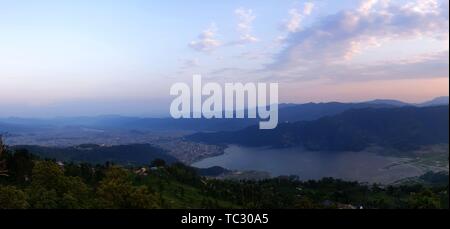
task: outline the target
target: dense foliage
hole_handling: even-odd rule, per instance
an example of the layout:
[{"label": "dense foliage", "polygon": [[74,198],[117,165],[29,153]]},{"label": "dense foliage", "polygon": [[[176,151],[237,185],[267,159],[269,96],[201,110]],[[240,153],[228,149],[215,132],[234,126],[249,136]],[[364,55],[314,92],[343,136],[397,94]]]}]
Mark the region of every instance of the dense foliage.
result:
[{"label": "dense foliage", "polygon": [[[377,185],[370,186],[328,178],[317,181],[300,181],[295,177],[282,177],[258,181],[236,181],[209,179],[199,176],[196,169],[178,163],[167,165],[161,160],[156,160],[147,167],[125,168],[110,164],[98,165],[66,163],[38,159],[26,151],[10,152],[2,149],[0,157],[0,171],[4,171],[0,178],[0,209],[46,208],[55,209],[88,209],[92,208],[123,209],[186,208],[352,208],[448,208],[448,174],[446,183],[433,186],[424,186],[420,184],[384,187]],[[436,180],[433,175],[426,175]]]}]

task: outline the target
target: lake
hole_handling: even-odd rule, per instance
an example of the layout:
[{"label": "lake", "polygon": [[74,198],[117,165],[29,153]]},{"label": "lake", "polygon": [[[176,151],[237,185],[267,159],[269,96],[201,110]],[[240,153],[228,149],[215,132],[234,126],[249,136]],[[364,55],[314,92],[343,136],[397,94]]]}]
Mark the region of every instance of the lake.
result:
[{"label": "lake", "polygon": [[408,177],[419,176],[425,172],[423,170],[411,164],[405,163],[400,163],[409,160],[405,158],[389,157],[370,152],[314,152],[305,150],[301,148],[274,149],[272,148],[253,148],[231,145],[226,149],[224,154],[219,156],[204,159],[191,165],[200,168],[206,168],[214,166],[220,166],[227,169],[233,170],[248,171],[248,170],[269,172],[271,176],[290,175],[297,175],[301,180],[316,179],[320,179],[324,177],[332,177],[352,181],[356,181],[374,183],[390,183]]}]

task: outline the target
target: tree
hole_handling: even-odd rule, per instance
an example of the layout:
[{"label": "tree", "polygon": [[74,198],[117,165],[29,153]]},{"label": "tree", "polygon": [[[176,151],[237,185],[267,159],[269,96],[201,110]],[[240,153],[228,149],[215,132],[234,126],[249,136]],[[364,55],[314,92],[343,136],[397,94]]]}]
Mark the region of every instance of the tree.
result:
[{"label": "tree", "polygon": [[84,183],[80,177],[74,177],[64,176],[63,170],[55,163],[51,161],[38,161],[33,169],[31,186],[29,192],[32,206],[36,208],[89,208],[92,204],[89,197],[90,191],[89,187]]},{"label": "tree", "polygon": [[40,161],[35,164],[35,165],[32,172],[32,185],[39,186],[45,189],[49,190],[53,189],[57,190],[61,188],[61,180],[64,175],[63,170],[55,163],[51,161]]},{"label": "tree", "polygon": [[156,159],[152,161],[151,166],[154,167],[164,167],[166,166],[166,162],[162,159]]},{"label": "tree", "polygon": [[31,206],[31,208],[40,209],[54,209],[58,208],[58,206],[59,200],[56,192],[54,189],[50,190],[45,189],[42,187],[35,185],[31,185],[27,190],[27,191],[29,198],[29,203]]},{"label": "tree", "polygon": [[298,199],[294,202],[294,208],[303,209],[315,209],[320,207],[314,202],[314,201],[307,197],[303,197]]},{"label": "tree", "polygon": [[7,152],[6,145],[4,145],[3,141],[3,137],[4,136],[0,135],[0,176],[8,176],[7,164],[6,163]]},{"label": "tree", "polygon": [[97,191],[97,195],[99,199],[99,204],[101,208],[120,209],[143,209],[154,208],[158,207],[155,196],[149,191],[147,187],[143,186],[137,187],[133,186],[131,177],[129,172],[119,167],[110,167],[106,173],[106,177],[100,182]]},{"label": "tree", "polygon": [[25,209],[29,207],[26,194],[22,191],[13,186],[5,186],[7,187],[0,186],[0,209]]},{"label": "tree", "polygon": [[439,209],[441,206],[440,200],[439,196],[434,193],[430,190],[429,189],[425,189],[425,190],[419,193],[412,193],[408,200],[409,207],[415,209]]},{"label": "tree", "polygon": [[12,177],[15,177],[16,181],[21,182],[28,181],[31,176],[32,170],[34,165],[31,154],[29,154],[27,150],[17,150],[11,157],[7,164],[8,164],[9,173],[10,173]]}]

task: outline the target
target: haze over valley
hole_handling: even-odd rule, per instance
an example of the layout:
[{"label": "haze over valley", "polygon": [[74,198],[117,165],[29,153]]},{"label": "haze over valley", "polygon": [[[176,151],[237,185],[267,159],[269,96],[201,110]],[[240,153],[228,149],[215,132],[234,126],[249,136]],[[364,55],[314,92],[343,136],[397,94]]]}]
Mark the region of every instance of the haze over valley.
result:
[{"label": "haze over valley", "polygon": [[[179,161],[186,164],[206,168],[217,166],[236,171],[255,171],[261,175],[253,175],[254,180],[269,176],[296,175],[304,179],[318,179],[329,176],[366,182],[393,183],[403,179],[419,176],[431,171],[437,172],[448,171],[448,127],[448,97],[441,97],[422,104],[410,104],[393,100],[376,100],[360,103],[326,103],[284,104],[280,105],[280,125],[275,130],[257,131],[257,119],[186,119],[176,120],[169,118],[140,118],[117,116],[81,117],[66,117],[43,119],[15,118],[0,118],[0,128],[7,143],[17,149],[25,148],[43,157],[66,161],[98,163],[110,162],[126,165],[143,165],[154,159],[165,159],[169,162]],[[436,164],[427,164],[428,158],[437,158]],[[371,166],[364,166],[368,162]]]}]

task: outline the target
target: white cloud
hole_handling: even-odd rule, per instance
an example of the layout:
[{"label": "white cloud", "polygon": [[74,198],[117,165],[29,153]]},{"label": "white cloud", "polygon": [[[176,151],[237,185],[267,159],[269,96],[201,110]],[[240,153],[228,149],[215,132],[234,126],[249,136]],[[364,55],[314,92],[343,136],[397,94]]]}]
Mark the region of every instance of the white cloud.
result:
[{"label": "white cloud", "polygon": [[215,24],[211,24],[210,26],[199,35],[198,40],[193,41],[189,43],[189,47],[190,47],[195,50],[201,52],[206,52],[208,53],[221,46],[223,44],[216,38],[217,34],[217,28]]},{"label": "white cloud", "polygon": [[234,11],[234,13],[238,20],[237,28],[238,34],[239,32],[240,37],[238,41],[232,42],[229,44],[241,44],[257,42],[259,39],[254,35],[252,33],[253,28],[252,28],[254,20],[256,19],[256,17],[251,9],[239,8]]},{"label": "white cloud", "polygon": [[314,8],[314,4],[312,2],[308,2],[304,4],[303,14],[306,15],[310,15],[312,12]]},{"label": "white cloud", "polygon": [[296,32],[300,27],[302,15],[298,9],[292,9],[289,11],[290,19],[291,20],[288,20],[285,26],[286,30],[289,32]]},{"label": "white cloud", "polygon": [[403,8],[403,9],[416,12],[422,14],[430,14],[428,13],[435,14],[439,14],[439,3],[435,0],[417,0],[419,1],[407,3]]},{"label": "white cloud", "polygon": [[298,32],[301,30],[301,26],[303,19],[311,14],[313,10],[315,5],[314,4],[310,2],[305,2],[302,9],[298,8],[293,8],[288,11],[289,16],[288,20],[283,21],[280,28],[284,33],[278,36],[274,39],[274,45],[275,47],[279,47],[280,45],[284,45],[287,40],[289,34]]},{"label": "white cloud", "polygon": [[370,13],[370,12],[374,6],[378,3],[378,0],[363,0],[358,10],[361,14],[366,14]]},{"label": "white cloud", "polygon": [[310,2],[308,2],[303,5],[303,9],[294,8],[289,10],[289,19],[284,22],[282,27],[284,28],[282,29],[290,33],[298,32],[300,29],[302,20],[307,16],[311,14],[314,8],[314,4]]},{"label": "white cloud", "polygon": [[[419,0],[399,5],[386,0],[364,0],[352,10],[344,10],[322,18],[311,26],[306,28],[290,27],[286,34],[277,38],[284,46],[280,52],[274,56],[273,62],[260,71],[260,75],[266,75],[269,79],[281,82],[296,83],[316,82],[320,84],[324,82],[332,84],[359,81],[368,81],[406,79],[442,78],[448,77],[449,65],[448,49],[449,25],[448,0]],[[425,45],[434,45],[428,48],[422,47],[416,50],[401,50],[408,47],[415,48],[406,44]],[[406,46],[389,47],[400,43]],[[393,56],[385,56],[394,51]],[[441,48],[435,46],[442,42]],[[294,21],[295,17],[291,17],[290,22]],[[298,9],[295,13],[302,12]]]},{"label": "white cloud", "polygon": [[436,39],[445,39],[449,32],[448,28],[449,24],[448,13],[448,0],[438,3],[434,0],[421,0],[400,6],[391,4],[386,1],[380,1],[366,0],[355,10],[350,10],[342,11],[324,18],[319,22],[308,28],[291,33],[286,37],[285,42],[287,46],[276,58],[276,63],[271,67],[288,68],[301,65],[305,67],[312,62],[330,65],[336,62],[341,62],[352,58],[355,53],[363,52],[368,47],[378,46],[390,40],[397,40],[416,39],[422,37],[430,37]]}]

